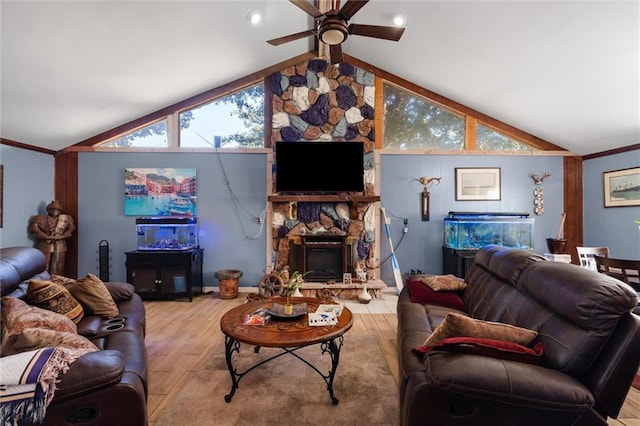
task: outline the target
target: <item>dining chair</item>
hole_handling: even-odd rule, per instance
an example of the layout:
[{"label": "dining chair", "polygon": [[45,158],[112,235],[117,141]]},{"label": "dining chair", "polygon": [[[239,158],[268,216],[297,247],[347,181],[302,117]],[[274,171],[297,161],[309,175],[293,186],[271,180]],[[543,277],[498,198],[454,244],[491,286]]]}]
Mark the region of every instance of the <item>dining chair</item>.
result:
[{"label": "dining chair", "polygon": [[640,291],[640,260],[632,260],[618,259],[596,255],[594,255],[597,271],[609,275],[626,283],[633,287],[636,291]]},{"label": "dining chair", "polygon": [[576,247],[580,266],[592,269],[595,269],[594,259],[594,255],[609,257],[609,248],[604,246],[600,247],[580,247]]}]

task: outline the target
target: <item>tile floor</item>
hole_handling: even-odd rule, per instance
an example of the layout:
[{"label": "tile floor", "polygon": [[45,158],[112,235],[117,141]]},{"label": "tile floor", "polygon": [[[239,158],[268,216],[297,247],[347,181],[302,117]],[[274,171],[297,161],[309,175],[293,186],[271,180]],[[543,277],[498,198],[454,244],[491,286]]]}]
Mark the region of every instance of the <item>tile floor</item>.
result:
[{"label": "tile floor", "polygon": [[394,287],[391,291],[385,290],[382,295],[382,299],[372,299],[370,303],[366,304],[362,304],[357,300],[351,300],[335,299],[336,302],[343,304],[347,307],[354,313],[367,313],[372,314],[389,313],[396,314],[396,305],[398,297]]}]

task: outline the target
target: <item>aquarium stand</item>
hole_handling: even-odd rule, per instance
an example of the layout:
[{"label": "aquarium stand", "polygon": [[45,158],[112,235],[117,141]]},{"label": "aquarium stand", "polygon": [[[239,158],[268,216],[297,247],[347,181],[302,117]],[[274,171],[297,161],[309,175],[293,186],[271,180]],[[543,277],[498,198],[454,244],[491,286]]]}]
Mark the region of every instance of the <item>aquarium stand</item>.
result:
[{"label": "aquarium stand", "polygon": [[188,298],[191,302],[194,295],[202,293],[203,248],[195,248],[190,250],[174,251],[147,251],[141,250],[126,252],[127,281],[132,284],[142,299],[171,299]]},{"label": "aquarium stand", "polygon": [[443,253],[443,274],[452,274],[461,278],[465,278],[466,274],[473,264],[476,253],[480,249],[455,249],[444,246],[442,247]]}]

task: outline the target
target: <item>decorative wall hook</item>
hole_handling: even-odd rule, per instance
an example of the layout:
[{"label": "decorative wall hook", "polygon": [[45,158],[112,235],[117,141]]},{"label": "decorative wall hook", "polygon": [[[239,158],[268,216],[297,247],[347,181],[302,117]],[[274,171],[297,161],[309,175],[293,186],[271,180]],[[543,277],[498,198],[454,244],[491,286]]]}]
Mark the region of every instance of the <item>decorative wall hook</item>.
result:
[{"label": "decorative wall hook", "polygon": [[434,182],[438,185],[440,183],[441,177],[435,177],[429,178],[422,176],[418,180],[424,187],[423,191],[421,195],[421,215],[423,221],[429,221],[429,201],[430,195],[428,190],[428,186]]},{"label": "decorative wall hook", "polygon": [[536,185],[537,185],[533,192],[534,196],[534,203],[535,207],[534,211],[536,215],[542,215],[544,212],[543,191],[540,186],[547,177],[552,175],[546,171],[541,178],[539,175],[532,173],[529,175],[533,180]]},{"label": "decorative wall hook", "polygon": [[441,177],[436,177],[428,178],[424,176],[418,179],[421,184],[426,186],[430,185],[430,184],[435,181],[437,185],[438,184],[440,183]]},{"label": "decorative wall hook", "polygon": [[538,185],[542,184],[543,182],[546,178],[551,176],[551,174],[547,172],[546,171],[542,177],[541,177],[537,174],[531,173],[529,176],[533,179],[535,184]]}]

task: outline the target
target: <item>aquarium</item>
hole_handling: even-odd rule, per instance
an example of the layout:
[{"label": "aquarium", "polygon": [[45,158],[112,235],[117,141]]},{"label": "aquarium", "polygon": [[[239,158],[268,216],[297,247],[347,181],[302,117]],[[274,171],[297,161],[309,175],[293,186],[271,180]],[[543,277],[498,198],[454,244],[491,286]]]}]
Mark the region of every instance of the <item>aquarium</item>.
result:
[{"label": "aquarium", "polygon": [[450,212],[444,220],[444,246],[455,249],[477,249],[488,244],[496,244],[501,246],[533,249],[534,225],[535,219],[528,217],[529,213],[504,213],[496,212],[492,213],[466,212]]},{"label": "aquarium", "polygon": [[136,219],[137,241],[137,250],[164,250],[169,251],[184,250],[188,250],[199,247],[198,230],[198,222],[196,217],[173,217],[164,216],[160,217],[141,217]]}]

